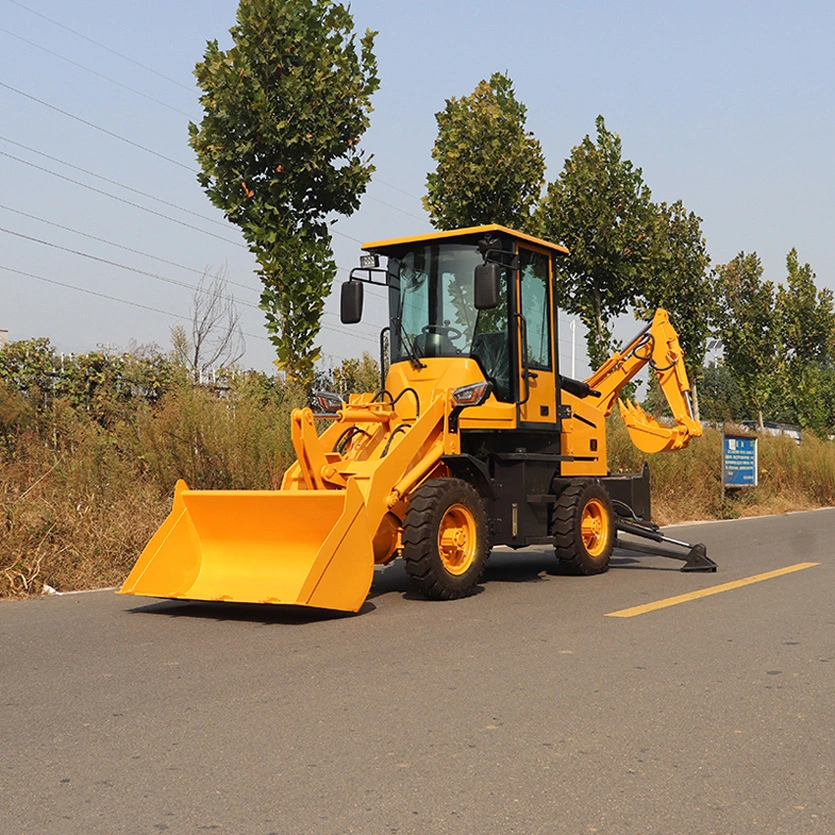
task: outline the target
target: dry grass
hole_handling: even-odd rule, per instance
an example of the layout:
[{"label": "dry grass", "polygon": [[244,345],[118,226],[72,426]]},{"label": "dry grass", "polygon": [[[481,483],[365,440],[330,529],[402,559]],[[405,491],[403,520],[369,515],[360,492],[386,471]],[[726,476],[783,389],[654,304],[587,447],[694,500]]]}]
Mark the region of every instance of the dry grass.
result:
[{"label": "dry grass", "polygon": [[[20,412],[20,418],[6,420],[0,455],[0,597],[17,597],[40,593],[46,584],[62,591],[120,584],[145,544],[169,511],[174,481],[181,476],[194,488],[275,488],[293,455],[289,439],[289,411],[300,399],[292,394],[243,389],[221,399],[201,390],[188,387],[173,391],[154,409],[144,408],[107,429],[61,402],[47,415]],[[721,498],[721,433],[710,429],[682,452],[650,456],[654,517],[660,523],[778,513],[835,504],[835,444],[807,436],[800,446],[786,438],[762,437],[760,444],[760,487]],[[639,471],[645,456],[633,447],[619,416],[610,421],[609,454],[612,471]],[[7,414],[15,403],[6,398]]]},{"label": "dry grass", "polygon": [[45,584],[61,590],[101,587],[121,582],[141,549],[165,515],[170,502],[163,499],[151,484],[136,479],[128,463],[120,460],[108,450],[109,439],[77,429],[72,440],[73,452],[67,450],[57,453],[31,437],[21,439],[25,454],[0,466],[0,517],[3,527],[0,543],[0,597],[22,596],[40,592]]},{"label": "dry grass", "polygon": [[727,492],[723,502],[721,475],[721,431],[707,428],[703,437],[693,440],[685,450],[646,456],[634,447],[619,416],[612,416],[609,426],[609,449],[610,465],[613,471],[638,471],[645,457],[649,460],[652,488],[654,521],[663,524],[689,521],[775,514],[835,505],[835,443],[818,439],[810,433],[805,434],[801,445],[786,437],[762,436],[759,441],[759,487]]},{"label": "dry grass", "polygon": [[130,419],[106,428],[62,402],[3,439],[6,447],[0,450],[0,598],[40,594],[45,584],[61,591],[108,586],[121,583],[149,538],[169,512],[175,479],[185,477],[191,487],[217,489],[276,488],[292,456],[289,438],[289,411],[297,399],[290,397],[265,397],[263,392],[245,390],[222,400],[202,390],[187,387],[171,392],[156,409],[140,408]]}]

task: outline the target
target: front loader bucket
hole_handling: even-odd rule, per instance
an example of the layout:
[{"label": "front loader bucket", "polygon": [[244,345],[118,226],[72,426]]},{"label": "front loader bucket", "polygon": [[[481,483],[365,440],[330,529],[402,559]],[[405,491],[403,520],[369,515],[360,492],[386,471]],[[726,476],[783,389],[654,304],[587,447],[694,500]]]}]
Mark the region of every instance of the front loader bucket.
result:
[{"label": "front loader bucket", "polygon": [[153,597],[298,605],[355,612],[363,605],[373,579],[372,531],[368,530],[367,513],[360,490],[352,483],[347,490],[310,491],[192,491],[181,481],[177,483],[172,513],[149,542],[119,593]]}]

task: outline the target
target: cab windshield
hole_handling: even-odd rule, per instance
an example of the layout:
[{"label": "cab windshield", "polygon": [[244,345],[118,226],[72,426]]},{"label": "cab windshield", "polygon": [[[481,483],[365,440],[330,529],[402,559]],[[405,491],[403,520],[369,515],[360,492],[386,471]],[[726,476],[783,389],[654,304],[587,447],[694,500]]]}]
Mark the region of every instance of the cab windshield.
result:
[{"label": "cab windshield", "polygon": [[503,281],[499,307],[479,312],[474,307],[474,269],[484,261],[476,246],[457,243],[427,243],[418,245],[389,262],[396,293],[392,293],[392,327],[391,332],[392,360],[396,362],[413,356],[417,358],[472,356],[479,360],[488,378],[493,379],[500,399],[510,398],[509,381],[507,295],[507,280]]}]

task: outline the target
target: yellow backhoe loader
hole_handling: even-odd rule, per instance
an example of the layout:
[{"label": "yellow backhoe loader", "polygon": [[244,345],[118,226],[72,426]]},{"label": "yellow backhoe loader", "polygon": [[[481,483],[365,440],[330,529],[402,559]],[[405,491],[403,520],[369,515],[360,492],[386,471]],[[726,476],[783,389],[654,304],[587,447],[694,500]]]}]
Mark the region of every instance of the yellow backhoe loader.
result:
[{"label": "yellow backhoe loader", "polygon": [[177,483],[172,512],[141,555],[120,592],[139,596],[298,605],[358,612],[370,589],[374,568],[401,556],[413,585],[427,598],[452,599],[473,593],[492,547],[552,543],[561,566],[580,574],[605,572],[619,532],[660,542],[662,553],[685,561],[684,570],[716,570],[703,547],[668,539],[651,522],[648,468],[637,474],[608,473],[605,423],[624,385],[649,364],[670,404],[676,425],[664,427],[632,402],[618,404],[635,446],[649,453],[680,449],[702,432],[689,404],[689,386],[677,335],[661,309],[636,338],[583,382],[559,372],[554,262],[568,251],[563,247],[494,225],[365,244],[361,263],[341,289],[342,322],[360,321],[366,283],[386,288],[391,322],[381,334],[381,358],[387,370],[379,392],[350,396],[347,402],[328,392],[314,393],[313,406],[292,412],[292,441],[297,457],[277,491],[203,491]]}]

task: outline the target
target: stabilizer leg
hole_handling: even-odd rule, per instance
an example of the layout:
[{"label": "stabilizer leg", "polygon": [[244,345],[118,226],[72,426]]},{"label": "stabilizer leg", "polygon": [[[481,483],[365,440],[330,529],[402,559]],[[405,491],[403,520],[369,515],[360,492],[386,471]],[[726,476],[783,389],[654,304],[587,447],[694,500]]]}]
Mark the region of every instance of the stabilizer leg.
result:
[{"label": "stabilizer leg", "polygon": [[[666,545],[673,545],[686,550],[685,553],[665,547],[630,546],[628,543],[619,542],[618,547],[628,550],[651,554],[679,560],[685,563],[680,570],[688,572],[702,571],[707,572],[716,572],[718,567],[716,563],[707,556],[705,544],[694,544],[674,539],[663,535],[657,525],[643,521],[633,516],[627,519],[619,515],[616,520],[615,526],[618,531]],[[623,507],[622,503],[617,504]]]}]

